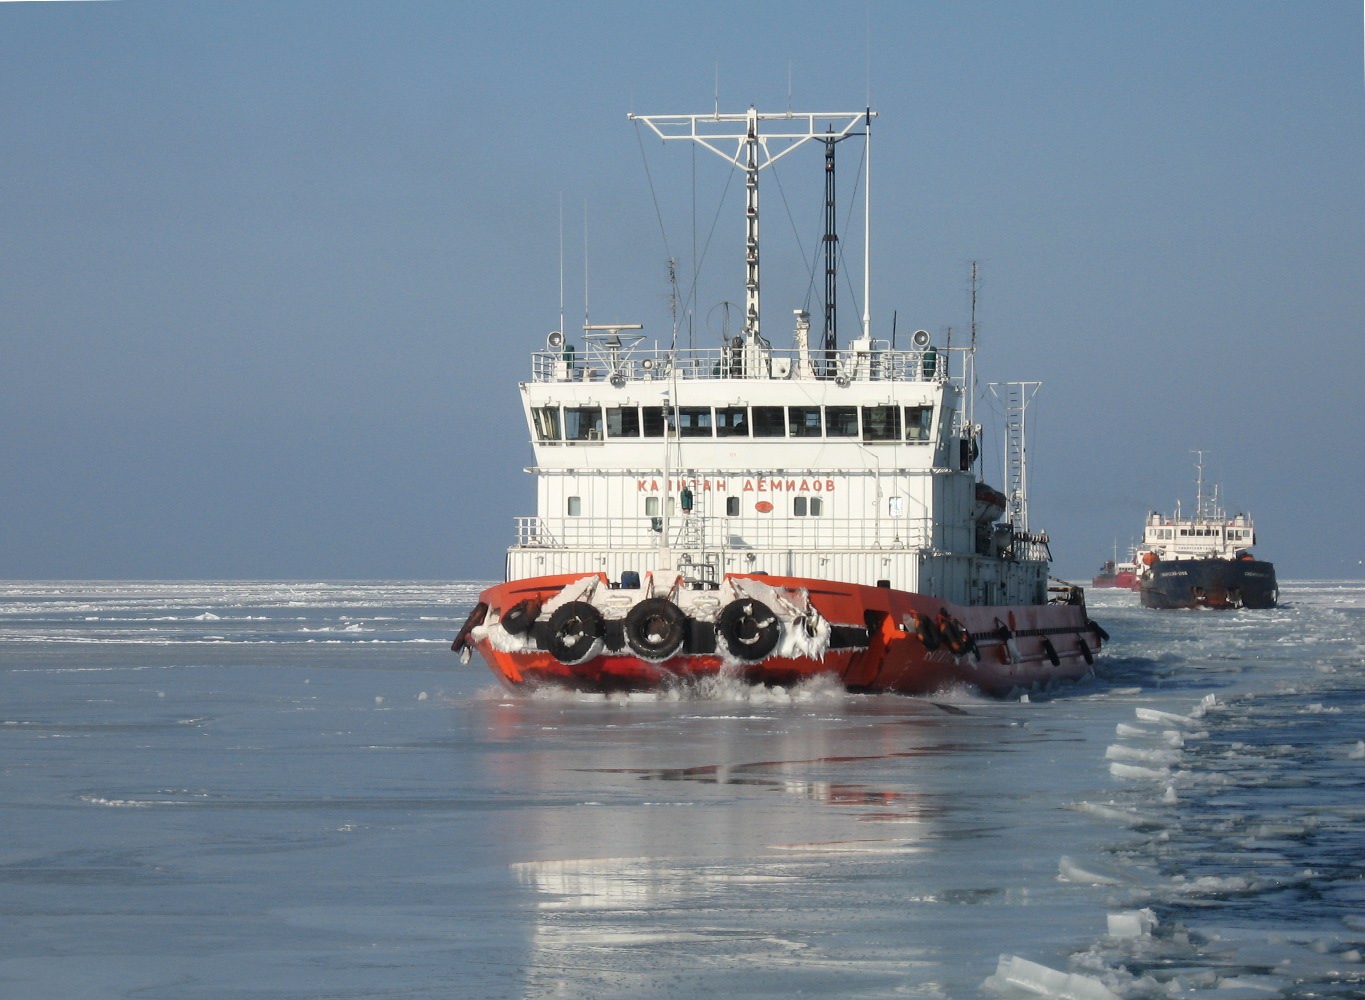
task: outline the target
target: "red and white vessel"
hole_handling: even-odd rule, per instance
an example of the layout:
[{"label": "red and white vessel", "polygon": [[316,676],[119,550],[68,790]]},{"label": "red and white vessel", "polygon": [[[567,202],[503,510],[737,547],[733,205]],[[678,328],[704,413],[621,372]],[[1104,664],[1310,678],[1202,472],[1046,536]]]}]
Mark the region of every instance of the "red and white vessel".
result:
[{"label": "red and white vessel", "polygon": [[[745,318],[741,334],[704,350],[648,343],[638,324],[585,325],[580,346],[555,331],[532,357],[530,378],[519,387],[536,462],[537,514],[517,518],[504,582],[486,590],[452,645],[467,660],[474,649],[511,688],[550,684],[595,691],[654,689],[720,675],[780,686],[830,674],[850,690],[924,693],[963,684],[996,694],[1087,674],[1106,634],[1088,618],[1082,588],[1050,581],[1048,537],[1028,526],[1023,411],[1038,383],[992,384],[1005,409],[1006,493],[979,482],[975,470],[980,428],[971,421],[975,349],[938,344],[922,329],[902,348],[874,336],[865,302],[858,335],[842,348],[835,338],[834,152],[840,140],[869,136],[873,113],[758,113],[631,117],[664,140],[696,143],[728,160],[745,178]],[[812,339],[809,313],[796,309],[792,347],[780,350],[760,331],[758,185],[761,171],[800,146],[819,143],[825,148],[826,198],[824,331]]]},{"label": "red and white vessel", "polygon": [[1119,561],[1115,550],[1115,558],[1105,561],[1090,583],[1093,588],[1117,588],[1136,592],[1139,588],[1138,550],[1134,546],[1127,561]]}]

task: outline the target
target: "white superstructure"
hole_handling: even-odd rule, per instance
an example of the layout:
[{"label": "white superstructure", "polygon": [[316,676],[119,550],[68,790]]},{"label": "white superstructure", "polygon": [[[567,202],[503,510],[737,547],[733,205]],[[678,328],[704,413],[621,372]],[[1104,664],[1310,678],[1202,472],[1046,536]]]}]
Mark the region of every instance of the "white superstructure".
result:
[{"label": "white superstructure", "polygon": [[835,115],[764,115],[752,110],[743,115],[639,117],[662,138],[696,141],[744,171],[746,178],[745,264],[746,312],[742,334],[711,349],[677,350],[650,340],[638,325],[586,326],[577,344],[557,330],[532,357],[531,379],[521,384],[522,401],[535,456],[537,513],[517,518],[517,542],[508,550],[507,579],[601,572],[615,582],[661,568],[676,568],[693,588],[707,588],[731,571],[871,584],[935,595],[962,605],[1046,603],[1047,538],[1027,531],[1026,511],[1011,497],[1009,522],[997,523],[1007,507],[1003,493],[980,486],[973,470],[980,433],[965,414],[972,350],[934,345],[927,331],[915,331],[907,348],[874,338],[865,312],[858,337],[844,347],[811,343],[809,315],[796,310],[791,348],[774,348],[759,326],[758,175],[763,168],[808,139],[834,143],[871,118],[871,112]]},{"label": "white superstructure", "polygon": [[1203,476],[1202,452],[1197,452],[1196,503],[1194,517],[1182,516],[1178,502],[1174,515],[1170,517],[1152,511],[1145,521],[1142,550],[1162,560],[1200,559],[1241,559],[1255,543],[1255,530],[1251,515],[1239,513],[1229,518],[1219,502],[1217,486],[1206,497]]}]

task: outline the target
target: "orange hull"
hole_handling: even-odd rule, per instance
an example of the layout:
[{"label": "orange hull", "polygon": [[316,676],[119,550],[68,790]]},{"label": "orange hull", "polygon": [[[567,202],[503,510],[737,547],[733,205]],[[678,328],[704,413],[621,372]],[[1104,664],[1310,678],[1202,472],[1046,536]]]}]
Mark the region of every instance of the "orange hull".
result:
[{"label": "orange hull", "polygon": [[[475,649],[503,683],[513,689],[549,684],[590,691],[651,690],[724,673],[754,683],[789,686],[821,675],[834,675],[850,691],[922,694],[964,684],[994,694],[1087,675],[1106,635],[1087,616],[1083,601],[1023,606],[970,607],[954,605],[923,595],[877,587],[798,578],[727,576],[719,589],[747,606],[790,608],[777,628],[814,638],[777,644],[766,656],[748,658],[721,616],[711,613],[709,622],[687,617],[676,647],[653,657],[639,655],[623,637],[624,613],[600,622],[588,645],[568,652],[549,635],[550,609],[579,592],[602,593],[626,605],[641,603],[628,592],[612,589],[606,577],[570,575],[512,581],[487,589],[452,647],[458,652]],[[534,621],[503,629],[528,612]],[[692,593],[672,593],[685,606]],[[750,599],[756,592],[767,604]]]}]

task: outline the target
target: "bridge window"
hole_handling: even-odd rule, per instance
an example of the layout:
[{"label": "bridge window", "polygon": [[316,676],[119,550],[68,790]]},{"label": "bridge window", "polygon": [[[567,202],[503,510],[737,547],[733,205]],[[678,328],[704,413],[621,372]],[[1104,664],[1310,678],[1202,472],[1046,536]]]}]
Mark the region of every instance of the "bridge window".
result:
[{"label": "bridge window", "polygon": [[811,517],[823,516],[823,498],[798,496],[793,498],[793,515],[799,517],[813,516]]},{"label": "bridge window", "polygon": [[747,407],[717,407],[715,411],[716,435],[720,437],[737,436],[749,436],[750,432],[749,428]]},{"label": "bridge window", "polygon": [[559,407],[555,406],[533,408],[532,413],[537,439],[541,442],[562,440]]},{"label": "bridge window", "polygon": [[782,437],[786,435],[786,426],[783,408],[779,406],[755,406],[751,408],[753,424],[753,436],[758,437]]},{"label": "bridge window", "polygon": [[895,405],[862,406],[862,432],[864,441],[900,441],[900,428],[901,408]]},{"label": "bridge window", "polygon": [[567,499],[567,515],[573,517],[581,516],[582,510],[582,504],[581,497],[577,496],[569,496]]},{"label": "bridge window", "polygon": [[928,442],[930,438],[933,412],[933,406],[910,406],[905,408],[905,432],[907,441],[916,442]]},{"label": "bridge window", "polygon": [[710,407],[679,407],[678,412],[678,432],[680,437],[712,437],[712,412]]},{"label": "bridge window", "polygon": [[607,426],[608,436],[612,438],[625,437],[640,437],[640,417],[638,408],[633,407],[608,407],[607,412]]},{"label": "bridge window", "polygon": [[660,406],[645,406],[641,408],[643,437],[663,437],[665,424],[664,419],[664,408]]},{"label": "bridge window", "polygon": [[853,406],[830,406],[825,408],[826,436],[831,437],[859,437],[859,429],[858,408]]},{"label": "bridge window", "polygon": [[789,432],[791,437],[820,437],[822,433],[821,408],[817,406],[793,406],[788,408],[789,424]]},{"label": "bridge window", "polygon": [[571,441],[601,440],[603,423],[601,407],[592,406],[588,407],[564,407],[564,417],[565,439]]}]

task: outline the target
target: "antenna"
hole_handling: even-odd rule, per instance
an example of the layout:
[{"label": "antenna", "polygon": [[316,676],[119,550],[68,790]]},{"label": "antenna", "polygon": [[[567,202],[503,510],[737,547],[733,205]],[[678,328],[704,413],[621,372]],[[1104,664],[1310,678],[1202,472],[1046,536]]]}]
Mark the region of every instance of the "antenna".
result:
[{"label": "antenna", "polygon": [[669,306],[672,323],[672,348],[676,351],[678,327],[677,311],[678,305],[678,287],[676,265],[676,260],[672,257],[668,257],[667,264],[669,287]]},{"label": "antenna", "polygon": [[977,295],[979,285],[978,278],[978,262],[974,260],[971,263],[970,296],[970,346],[974,351],[977,341],[977,322],[976,317]]},{"label": "antenna", "polygon": [[867,0],[865,24],[865,62],[867,97],[867,103],[870,107],[871,102],[871,0]]},{"label": "antenna", "polygon": [[972,260],[971,265],[970,292],[970,340],[966,360],[967,369],[966,378],[968,389],[967,412],[968,431],[975,436],[976,426],[974,415],[977,390],[975,368],[975,354],[978,328],[976,316],[977,296],[979,284],[978,261]]},{"label": "antenna", "polygon": [[563,193],[561,190],[559,198],[559,329],[562,335],[565,328],[564,316],[565,306],[565,265],[564,242],[564,222]]},{"label": "antenna", "polygon": [[863,338],[870,338],[870,176],[871,118],[870,103],[866,108],[865,143],[865,172],[864,195],[865,220],[864,231],[864,297]]},{"label": "antenna", "polygon": [[1196,467],[1197,471],[1196,519],[1205,519],[1205,507],[1203,497],[1203,465],[1202,450],[1191,450],[1197,457]]},{"label": "antenna", "polygon": [[[761,113],[751,106],[745,114],[685,115],[664,116],[630,115],[630,119],[642,121],[664,141],[686,140],[702,145],[744,172],[746,181],[746,238],[745,242],[746,288],[744,333],[746,345],[754,349],[760,344],[759,311],[759,249],[758,174],[809,140],[831,136],[841,138],[852,133],[860,122],[869,121],[874,114],[869,107],[863,113]],[[839,125],[822,133],[816,130],[816,120],[833,118]],[[765,123],[779,122],[764,131]],[[722,146],[734,143],[733,152]]]},{"label": "antenna", "polygon": [[837,292],[838,242],[836,208],[836,172],[835,149],[838,139],[831,136],[823,140],[826,146],[825,163],[825,279],[824,328],[822,348],[827,366],[833,367],[837,343]]},{"label": "antenna", "polygon": [[584,281],[584,327],[589,326],[589,320],[588,243],[588,207],[587,202],[585,198],[583,209],[583,225],[584,247],[583,261]]}]

